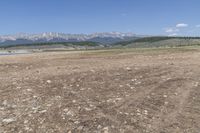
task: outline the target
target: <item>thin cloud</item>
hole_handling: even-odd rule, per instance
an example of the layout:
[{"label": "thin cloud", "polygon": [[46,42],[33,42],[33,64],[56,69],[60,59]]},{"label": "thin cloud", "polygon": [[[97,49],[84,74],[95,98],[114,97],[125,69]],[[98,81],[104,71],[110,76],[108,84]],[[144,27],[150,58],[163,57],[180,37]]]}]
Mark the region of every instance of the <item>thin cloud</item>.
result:
[{"label": "thin cloud", "polygon": [[176,25],[176,28],[183,28],[188,27],[188,24],[182,23],[180,23]]},{"label": "thin cloud", "polygon": [[175,28],[166,28],[165,31],[167,33],[179,32],[179,29]]},{"label": "thin cloud", "polygon": [[174,36],[178,36],[178,34],[177,33],[174,33],[167,35],[173,37]]}]

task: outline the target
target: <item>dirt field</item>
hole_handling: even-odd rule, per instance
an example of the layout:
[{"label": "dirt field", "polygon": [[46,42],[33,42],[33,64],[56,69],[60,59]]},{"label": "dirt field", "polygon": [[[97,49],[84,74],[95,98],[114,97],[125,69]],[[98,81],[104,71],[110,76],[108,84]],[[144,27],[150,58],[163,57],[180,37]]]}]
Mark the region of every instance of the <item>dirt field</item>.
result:
[{"label": "dirt field", "polygon": [[0,133],[21,133],[25,132],[36,133],[129,133],[200,133],[200,50],[196,49],[182,49],[173,49],[147,50],[143,49],[131,50],[120,50],[81,52],[60,52],[7,56],[0,56]]}]

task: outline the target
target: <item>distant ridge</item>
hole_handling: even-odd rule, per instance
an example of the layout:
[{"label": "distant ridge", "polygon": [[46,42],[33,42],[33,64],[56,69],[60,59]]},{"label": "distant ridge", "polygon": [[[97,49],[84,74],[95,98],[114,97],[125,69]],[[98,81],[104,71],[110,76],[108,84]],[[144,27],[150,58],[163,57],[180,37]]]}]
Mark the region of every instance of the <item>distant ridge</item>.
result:
[{"label": "distant ridge", "polygon": [[8,45],[27,44],[41,43],[66,42],[77,42],[88,41],[97,42],[103,44],[107,44],[116,43],[121,41],[137,39],[138,38],[137,35],[136,35],[132,33],[112,32],[108,32],[89,34],[68,34],[62,33],[48,32],[44,32],[46,33],[36,34],[31,34],[23,33],[11,35],[6,35],[0,36],[0,45],[3,46]]}]

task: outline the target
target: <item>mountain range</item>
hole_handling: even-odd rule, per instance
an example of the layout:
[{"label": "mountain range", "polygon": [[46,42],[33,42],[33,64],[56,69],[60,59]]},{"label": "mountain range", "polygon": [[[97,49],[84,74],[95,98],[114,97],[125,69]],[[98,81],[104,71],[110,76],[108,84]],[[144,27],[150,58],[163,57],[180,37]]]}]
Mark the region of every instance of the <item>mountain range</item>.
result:
[{"label": "mountain range", "polygon": [[23,33],[11,35],[4,35],[0,36],[0,46],[13,45],[29,44],[40,43],[44,43],[63,42],[85,42],[83,41],[96,42],[105,45],[107,45],[123,41],[125,41],[137,39],[140,37],[135,34],[131,33],[112,32],[97,33],[91,34],[68,34],[62,33],[48,32],[44,32],[46,33],[36,34],[31,34]]}]

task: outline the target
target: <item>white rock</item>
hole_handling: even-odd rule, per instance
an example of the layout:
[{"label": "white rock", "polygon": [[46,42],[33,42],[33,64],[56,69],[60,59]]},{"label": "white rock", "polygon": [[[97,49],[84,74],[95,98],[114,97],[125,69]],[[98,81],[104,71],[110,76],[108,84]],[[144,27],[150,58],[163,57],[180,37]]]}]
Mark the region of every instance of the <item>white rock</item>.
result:
[{"label": "white rock", "polygon": [[131,89],[134,89],[136,87],[131,87]]},{"label": "white rock", "polygon": [[109,128],[108,127],[104,127],[104,129],[103,127],[104,133],[108,133]]},{"label": "white rock", "polygon": [[195,85],[193,86],[198,87],[199,86],[199,82],[197,82],[193,84]]},{"label": "white rock", "polygon": [[48,110],[43,110],[38,113],[46,113],[47,111]]},{"label": "white rock", "polygon": [[131,68],[130,67],[126,67],[126,70],[131,71]]},{"label": "white rock", "polygon": [[69,111],[65,114],[69,116],[74,116],[74,113],[71,111]]},{"label": "white rock", "polygon": [[3,119],[3,121],[1,122],[9,124],[10,123],[16,121],[14,118],[9,118],[7,119]]},{"label": "white rock", "polygon": [[26,120],[25,119],[24,124],[27,124],[28,122],[28,120]]},{"label": "white rock", "polygon": [[131,80],[132,82],[137,81],[137,79],[133,79]]},{"label": "white rock", "polygon": [[2,104],[5,106],[8,104],[7,101],[8,100],[4,100]]},{"label": "white rock", "polygon": [[98,125],[97,128],[98,129],[102,128],[102,126],[100,125]]},{"label": "white rock", "polygon": [[27,89],[28,92],[31,92],[33,90],[31,89]]},{"label": "white rock", "polygon": [[163,95],[164,99],[165,98],[169,97],[167,95]]},{"label": "white rock", "polygon": [[144,110],[144,114],[147,115],[148,115],[148,111],[146,110]]},{"label": "white rock", "polygon": [[86,111],[91,111],[93,109],[89,108],[85,108]]},{"label": "white rock", "polygon": [[52,81],[50,80],[45,81],[50,84]]},{"label": "white rock", "polygon": [[66,108],[62,111],[66,112],[70,111]]}]

